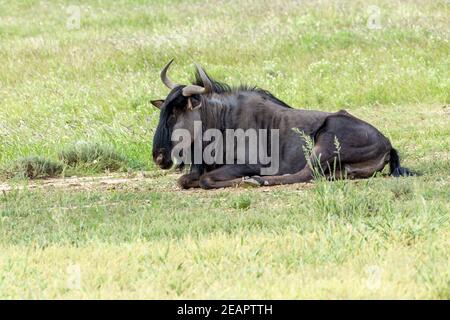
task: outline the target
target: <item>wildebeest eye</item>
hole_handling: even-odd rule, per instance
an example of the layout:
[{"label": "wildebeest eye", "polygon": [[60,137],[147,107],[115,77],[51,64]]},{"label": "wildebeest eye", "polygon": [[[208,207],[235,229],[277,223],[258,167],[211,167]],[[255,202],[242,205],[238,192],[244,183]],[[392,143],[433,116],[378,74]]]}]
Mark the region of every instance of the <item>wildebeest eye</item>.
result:
[{"label": "wildebeest eye", "polygon": [[173,113],[172,115],[170,115],[167,121],[167,123],[170,127],[171,126],[175,125],[176,121],[176,117]]},{"label": "wildebeest eye", "polygon": [[198,96],[192,96],[191,99],[192,105],[195,106],[199,105],[200,104],[200,100]]}]

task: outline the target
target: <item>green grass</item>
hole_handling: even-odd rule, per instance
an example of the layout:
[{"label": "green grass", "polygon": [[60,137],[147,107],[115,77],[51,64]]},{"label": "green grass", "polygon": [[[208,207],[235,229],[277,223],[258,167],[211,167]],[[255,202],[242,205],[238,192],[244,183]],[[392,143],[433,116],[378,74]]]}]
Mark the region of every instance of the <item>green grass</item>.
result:
[{"label": "green grass", "polygon": [[[363,1],[321,1],[317,3],[274,1],[208,1],[115,1],[113,6],[100,1],[0,1],[0,168],[5,168],[19,159],[34,157],[58,163],[64,153],[83,159],[80,141],[99,147],[101,156],[75,165],[74,174],[89,175],[111,169],[107,166],[90,166],[97,159],[113,159],[120,169],[144,169],[155,173],[155,179],[116,189],[95,188],[91,189],[27,188],[0,193],[0,298],[429,298],[450,299],[450,205],[450,51],[449,36],[450,4],[446,1],[371,1],[381,9],[381,30],[367,29],[368,5]],[[193,61],[200,62],[211,75],[230,84],[248,83],[258,85],[295,107],[335,111],[343,108],[378,127],[401,153],[402,163],[422,176],[398,180],[380,177],[362,181],[318,182],[309,186],[183,192],[176,189],[174,175],[158,177],[151,159],[151,141],[158,119],[158,112],[149,100],[166,97],[167,90],[159,79],[159,71],[170,58],[176,59],[170,76],[178,82],[186,82],[192,77]],[[66,29],[67,6],[81,5],[81,29]],[[80,270],[80,288],[68,285],[74,265]]]}]

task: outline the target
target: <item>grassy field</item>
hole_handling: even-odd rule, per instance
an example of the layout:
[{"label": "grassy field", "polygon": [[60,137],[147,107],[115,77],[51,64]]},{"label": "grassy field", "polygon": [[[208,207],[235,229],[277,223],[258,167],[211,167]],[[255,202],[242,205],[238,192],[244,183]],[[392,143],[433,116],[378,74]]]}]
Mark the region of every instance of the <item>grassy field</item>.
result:
[{"label": "grassy field", "polygon": [[[450,299],[450,61],[450,3],[444,0],[374,1],[207,1],[88,1],[0,1],[0,259],[0,298],[427,298]],[[211,75],[230,84],[246,83],[261,86],[294,107],[335,111],[343,108],[378,127],[400,152],[403,164],[422,176],[396,179],[380,176],[368,180],[328,182],[267,188],[180,191],[176,186],[177,174],[161,172],[151,162],[151,140],[159,115],[149,100],[165,97],[168,92],[159,79],[159,71],[170,58],[176,58],[170,77],[184,83],[192,78],[193,61],[200,62]],[[124,181],[115,185],[72,183],[32,187],[31,182],[7,173],[25,158],[53,162],[57,176],[87,176],[117,170]],[[70,154],[93,144],[113,156],[113,164],[69,164]],[[76,22],[78,9],[80,13],[79,27]]]}]

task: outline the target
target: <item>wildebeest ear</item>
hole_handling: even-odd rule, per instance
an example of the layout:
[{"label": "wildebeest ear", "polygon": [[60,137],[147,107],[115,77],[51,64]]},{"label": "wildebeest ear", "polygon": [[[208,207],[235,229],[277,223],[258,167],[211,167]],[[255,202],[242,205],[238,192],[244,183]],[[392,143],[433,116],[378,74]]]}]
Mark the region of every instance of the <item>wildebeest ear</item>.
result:
[{"label": "wildebeest ear", "polygon": [[162,105],[164,104],[165,100],[152,100],[151,102],[156,108],[161,109]]}]

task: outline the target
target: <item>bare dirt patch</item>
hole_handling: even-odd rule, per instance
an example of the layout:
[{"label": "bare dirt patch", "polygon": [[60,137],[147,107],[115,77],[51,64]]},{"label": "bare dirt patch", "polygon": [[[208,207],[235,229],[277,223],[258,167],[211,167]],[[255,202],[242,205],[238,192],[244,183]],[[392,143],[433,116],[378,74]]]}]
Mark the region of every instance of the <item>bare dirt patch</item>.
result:
[{"label": "bare dirt patch", "polygon": [[[141,186],[146,183],[148,189],[167,189],[167,184],[162,184],[158,185],[158,176],[154,174],[138,173],[140,174],[111,174],[99,176],[77,177],[56,178],[28,181],[5,182],[0,184],[0,192],[8,192],[16,190],[50,189],[59,189],[82,190],[107,189],[113,189],[127,187],[131,188],[135,186]],[[176,178],[176,174],[168,174],[174,176],[174,180]]]},{"label": "bare dirt patch", "polygon": [[[199,193],[208,193],[212,194],[225,191],[237,193],[244,192],[249,188],[242,187],[226,188],[210,190],[198,189],[200,188],[184,190],[178,187],[176,182],[180,175],[179,173],[170,173],[164,174],[143,172],[131,174],[111,174],[99,176],[77,177],[56,178],[26,181],[13,181],[0,183],[0,192],[6,193],[18,190],[45,190],[43,191],[58,190],[91,191],[98,190],[131,190],[136,191],[173,192],[180,192],[188,194]],[[278,190],[294,190],[305,191],[314,185],[310,183],[297,184],[280,186],[262,187],[256,188],[261,192],[266,192]]]}]

